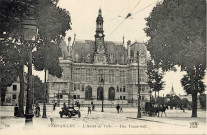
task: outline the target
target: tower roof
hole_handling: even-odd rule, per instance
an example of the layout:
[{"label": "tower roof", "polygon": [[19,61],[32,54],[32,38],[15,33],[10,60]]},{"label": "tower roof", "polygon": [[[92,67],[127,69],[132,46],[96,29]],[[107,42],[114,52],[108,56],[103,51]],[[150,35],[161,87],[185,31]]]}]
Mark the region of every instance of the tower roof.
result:
[{"label": "tower roof", "polygon": [[173,86],[172,84],[171,93],[170,91],[169,95],[176,95],[176,92],[175,94]]},{"label": "tower roof", "polygon": [[96,20],[97,21],[102,21],[103,23],[102,10],[100,8],[98,12],[98,16]]},{"label": "tower roof", "polygon": [[99,12],[98,16],[99,15],[102,16],[102,11],[100,7]]}]

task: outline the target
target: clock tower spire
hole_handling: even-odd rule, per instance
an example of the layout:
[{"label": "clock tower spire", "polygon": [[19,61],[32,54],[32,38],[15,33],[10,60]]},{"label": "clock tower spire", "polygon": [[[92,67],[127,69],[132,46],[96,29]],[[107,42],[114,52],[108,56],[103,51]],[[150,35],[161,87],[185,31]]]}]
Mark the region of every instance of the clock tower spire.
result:
[{"label": "clock tower spire", "polygon": [[105,37],[104,36],[103,32],[104,34],[103,27],[103,21],[104,23],[102,15],[102,11],[103,10],[99,9],[98,14],[98,16],[96,20],[96,31],[95,38],[99,38],[97,37],[101,38]]},{"label": "clock tower spire", "polygon": [[102,33],[104,33],[103,28],[103,20],[102,13],[101,9],[99,9],[98,14],[98,16],[96,20],[96,27],[95,42],[95,48],[94,63],[99,64],[107,64],[106,54],[105,49],[104,36],[106,36]]}]

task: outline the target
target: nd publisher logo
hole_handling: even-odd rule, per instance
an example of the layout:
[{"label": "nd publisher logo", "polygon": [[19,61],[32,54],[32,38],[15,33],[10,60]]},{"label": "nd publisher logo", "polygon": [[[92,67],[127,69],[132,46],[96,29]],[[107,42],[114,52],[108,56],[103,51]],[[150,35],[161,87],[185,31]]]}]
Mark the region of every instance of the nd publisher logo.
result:
[{"label": "nd publisher logo", "polygon": [[197,122],[190,122],[190,128],[198,128],[199,123]]}]

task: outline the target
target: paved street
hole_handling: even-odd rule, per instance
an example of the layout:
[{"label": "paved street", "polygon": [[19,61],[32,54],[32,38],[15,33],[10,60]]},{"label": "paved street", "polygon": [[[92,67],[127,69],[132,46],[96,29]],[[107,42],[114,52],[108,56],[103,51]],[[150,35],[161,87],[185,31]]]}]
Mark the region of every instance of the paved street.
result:
[{"label": "paved street", "polygon": [[[206,111],[198,111],[198,118],[191,118],[191,111],[182,112],[181,110],[166,110],[167,117],[151,117],[143,116],[140,120],[136,119],[137,109],[133,108],[123,108],[124,113],[117,113],[115,108],[104,108],[104,112],[101,112],[101,108],[98,108],[90,114],[87,114],[87,108],[81,108],[81,119],[76,116],[70,118],[66,117],[60,118],[59,111],[62,109],[59,107],[56,108],[55,112],[52,112],[52,106],[47,106],[47,119],[39,118],[34,118],[32,127],[25,126],[24,121],[26,120],[23,118],[18,118],[13,116],[13,106],[1,106],[1,115],[0,132],[5,135],[5,134],[28,133],[37,135],[38,134],[43,134],[46,132],[52,134],[70,134],[68,133],[79,134],[111,134],[115,133],[118,134],[122,134],[126,133],[131,134],[154,134],[152,133],[161,134],[176,134],[180,133],[191,134],[206,134]],[[199,126],[193,128],[192,126],[192,122],[197,122]],[[50,117],[54,119],[54,125],[51,125]],[[42,109],[41,112],[42,115]]]}]

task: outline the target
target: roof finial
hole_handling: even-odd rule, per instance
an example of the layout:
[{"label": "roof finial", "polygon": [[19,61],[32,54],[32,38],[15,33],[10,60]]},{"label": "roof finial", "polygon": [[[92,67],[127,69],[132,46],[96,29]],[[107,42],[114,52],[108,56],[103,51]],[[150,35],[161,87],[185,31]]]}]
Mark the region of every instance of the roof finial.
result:
[{"label": "roof finial", "polygon": [[101,8],[99,8],[99,14],[101,17],[102,13]]}]

